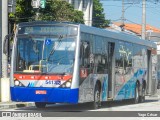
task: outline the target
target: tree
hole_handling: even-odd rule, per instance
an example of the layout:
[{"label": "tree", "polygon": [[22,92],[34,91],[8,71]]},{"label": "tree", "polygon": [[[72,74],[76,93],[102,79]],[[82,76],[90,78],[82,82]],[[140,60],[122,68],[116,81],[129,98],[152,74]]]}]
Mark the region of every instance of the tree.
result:
[{"label": "tree", "polygon": [[14,15],[13,13],[9,14],[9,19],[12,20],[13,20],[18,23],[19,22],[24,22],[31,21],[35,20],[35,18],[37,10],[39,11],[39,15],[38,20],[43,20],[60,21],[67,21],[71,22],[84,23],[83,16],[83,12],[76,10],[74,10],[73,6],[67,2],[63,0],[47,0],[45,9],[40,8],[38,9],[33,9],[31,5],[31,1],[33,0],[17,0],[16,3],[16,12]]},{"label": "tree", "polygon": [[47,1],[46,6],[46,8],[45,9],[41,9],[40,12],[41,13],[39,19],[40,20],[50,20],[54,21],[52,20],[57,21],[68,21],[73,22],[84,23],[83,16],[83,12],[76,10],[74,10],[74,7],[70,4],[68,2],[61,0],[49,0],[51,1]]},{"label": "tree", "polygon": [[16,13],[14,14],[15,13],[10,13],[9,16],[9,20],[16,22],[16,23],[21,22],[27,22],[34,19],[35,12],[32,7],[31,5],[31,1],[33,0],[16,0]]},{"label": "tree", "polygon": [[105,20],[105,16],[103,12],[104,10],[102,7],[102,3],[101,5],[100,0],[93,0],[93,21],[92,25],[95,27],[98,27],[103,28],[109,26],[110,20]]}]

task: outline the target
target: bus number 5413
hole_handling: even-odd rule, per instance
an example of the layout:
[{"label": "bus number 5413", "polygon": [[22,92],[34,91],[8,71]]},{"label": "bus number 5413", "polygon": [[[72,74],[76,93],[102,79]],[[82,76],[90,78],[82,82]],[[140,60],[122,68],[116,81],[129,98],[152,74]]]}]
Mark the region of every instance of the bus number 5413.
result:
[{"label": "bus number 5413", "polygon": [[50,80],[46,80],[45,83],[48,84],[61,85],[61,81],[56,81]]}]

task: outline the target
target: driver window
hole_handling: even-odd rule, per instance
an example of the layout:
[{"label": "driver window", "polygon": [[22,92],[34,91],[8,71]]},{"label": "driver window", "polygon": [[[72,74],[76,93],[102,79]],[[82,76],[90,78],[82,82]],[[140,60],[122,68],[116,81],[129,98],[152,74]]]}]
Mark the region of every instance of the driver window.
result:
[{"label": "driver window", "polygon": [[81,42],[80,56],[81,62],[81,66],[87,68],[89,68],[90,63],[89,60],[90,50],[90,46],[89,42]]}]

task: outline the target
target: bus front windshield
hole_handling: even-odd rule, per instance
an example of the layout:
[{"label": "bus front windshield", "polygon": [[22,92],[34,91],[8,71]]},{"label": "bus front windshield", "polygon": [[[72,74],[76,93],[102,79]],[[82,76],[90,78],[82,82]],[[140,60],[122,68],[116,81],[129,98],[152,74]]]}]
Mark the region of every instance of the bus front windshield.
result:
[{"label": "bus front windshield", "polygon": [[16,68],[16,72],[37,72],[49,74],[62,74],[71,73],[73,72],[73,68],[75,55],[75,48],[76,36],[65,36],[61,35],[55,36],[35,35],[18,35],[17,38],[17,49]]}]

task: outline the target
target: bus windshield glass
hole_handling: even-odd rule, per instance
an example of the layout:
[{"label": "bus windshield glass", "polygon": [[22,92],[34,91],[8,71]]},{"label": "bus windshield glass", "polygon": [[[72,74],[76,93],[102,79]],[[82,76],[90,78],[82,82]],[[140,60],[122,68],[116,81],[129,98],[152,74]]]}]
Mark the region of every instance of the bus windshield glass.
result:
[{"label": "bus windshield glass", "polygon": [[75,54],[75,50],[76,34],[70,35],[64,33],[57,35],[59,34],[48,34],[46,33],[45,35],[35,34],[34,32],[30,33],[29,32],[26,34],[21,34],[17,35],[17,50],[16,68],[16,72],[33,72],[49,74],[61,74],[72,73],[73,71],[74,60]]}]

